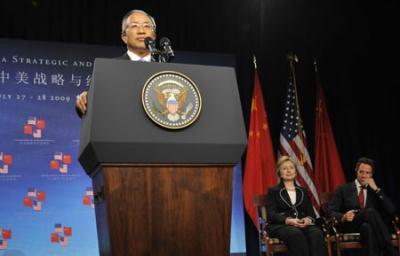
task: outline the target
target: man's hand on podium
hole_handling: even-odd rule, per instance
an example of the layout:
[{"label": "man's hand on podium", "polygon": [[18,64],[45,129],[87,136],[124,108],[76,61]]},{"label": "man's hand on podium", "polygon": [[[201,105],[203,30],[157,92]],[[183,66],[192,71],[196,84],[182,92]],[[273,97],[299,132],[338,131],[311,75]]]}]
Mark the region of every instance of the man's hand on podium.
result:
[{"label": "man's hand on podium", "polygon": [[81,114],[85,114],[87,109],[87,91],[85,91],[83,92],[77,96],[76,101],[76,107],[80,112]]}]

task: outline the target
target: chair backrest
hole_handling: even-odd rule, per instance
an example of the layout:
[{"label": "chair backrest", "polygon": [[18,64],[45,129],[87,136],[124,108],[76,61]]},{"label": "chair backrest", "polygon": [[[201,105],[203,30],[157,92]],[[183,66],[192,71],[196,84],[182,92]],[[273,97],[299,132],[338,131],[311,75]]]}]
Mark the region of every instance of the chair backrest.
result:
[{"label": "chair backrest", "polygon": [[269,246],[267,246],[268,241],[267,228],[267,217],[266,208],[267,200],[266,195],[257,195],[253,196],[253,205],[256,207],[258,219],[258,226],[257,228],[259,232],[259,250],[260,256],[268,255],[269,256]]},{"label": "chair backrest", "polygon": [[333,198],[334,192],[321,192],[319,195],[320,204],[321,212],[321,216],[327,216],[328,210],[328,205],[332,198]]},{"label": "chair backrest", "polygon": [[[253,205],[256,207],[259,220],[258,222],[259,224],[259,230],[263,230],[265,228],[260,225],[265,225],[267,221],[266,204],[267,206],[267,196],[265,195],[255,195],[253,198]],[[260,219],[261,217],[261,221]]]},{"label": "chair backrest", "polygon": [[253,203],[257,208],[257,206],[266,205],[267,203],[267,195],[263,194],[264,195],[255,195],[253,198]]}]

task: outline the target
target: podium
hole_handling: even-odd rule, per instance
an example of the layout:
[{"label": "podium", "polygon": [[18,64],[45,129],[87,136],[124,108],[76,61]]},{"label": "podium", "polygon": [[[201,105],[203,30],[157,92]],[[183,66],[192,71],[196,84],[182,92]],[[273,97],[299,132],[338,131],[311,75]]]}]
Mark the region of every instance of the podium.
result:
[{"label": "podium", "polygon": [[[92,178],[95,202],[95,209],[100,255],[127,256],[136,255],[230,255],[230,237],[233,167],[239,161],[247,142],[240,101],[234,69],[230,67],[161,63],[144,63],[113,59],[99,59],[95,60],[91,85],[88,97],[88,110],[82,119],[79,160],[88,175]],[[178,73],[187,76],[196,84],[202,100],[202,108],[197,120],[189,126],[182,129],[172,130],[161,127],[153,122],[147,115],[142,105],[142,90],[149,78],[162,71]]]}]

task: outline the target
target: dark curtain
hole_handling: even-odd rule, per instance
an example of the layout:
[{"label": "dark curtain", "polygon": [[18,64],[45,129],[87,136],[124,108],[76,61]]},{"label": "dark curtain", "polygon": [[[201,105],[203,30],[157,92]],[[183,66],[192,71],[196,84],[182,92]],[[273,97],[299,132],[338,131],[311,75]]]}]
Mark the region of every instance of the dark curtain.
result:
[{"label": "dark curtain", "polygon": [[[400,86],[398,71],[400,58],[398,34],[400,21],[400,2],[396,0],[374,1],[346,0],[333,1],[319,0],[203,0],[136,1],[86,0],[55,1],[33,0],[0,0],[0,37],[5,38],[110,45],[122,45],[120,38],[122,16],[131,9],[143,9],[155,16],[158,26],[158,36],[169,36],[176,50],[225,53],[235,54],[237,63],[237,74],[246,124],[249,119],[249,111],[253,82],[252,54],[256,55],[268,113],[273,142],[276,150],[278,146],[284,93],[289,71],[286,56],[288,52],[295,52],[300,60],[296,68],[300,104],[310,152],[313,158],[315,93],[313,60],[317,58],[323,87],[333,128],[347,180],[355,179],[354,166],[359,156],[367,156],[376,160],[376,181],[395,202],[399,209],[400,205],[399,189],[400,171],[396,170],[399,157],[397,148],[400,144],[398,136],[399,109],[398,90]],[[256,255],[255,230],[249,227],[247,231],[249,255]]]}]

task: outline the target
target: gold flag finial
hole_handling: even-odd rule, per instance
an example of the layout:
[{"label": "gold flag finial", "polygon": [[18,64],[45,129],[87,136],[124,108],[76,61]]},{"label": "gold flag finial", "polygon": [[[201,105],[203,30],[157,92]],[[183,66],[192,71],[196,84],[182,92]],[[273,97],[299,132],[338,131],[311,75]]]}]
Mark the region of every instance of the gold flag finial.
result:
[{"label": "gold flag finial", "polygon": [[253,53],[253,61],[255,69],[257,69],[257,64],[255,55]]},{"label": "gold flag finial", "polygon": [[287,54],[287,58],[290,62],[294,63],[298,63],[299,61],[298,57],[297,56],[297,55],[292,52],[290,52]]},{"label": "gold flag finial", "polygon": [[319,73],[318,72],[318,67],[317,62],[317,58],[314,58],[314,64],[315,72]]}]

